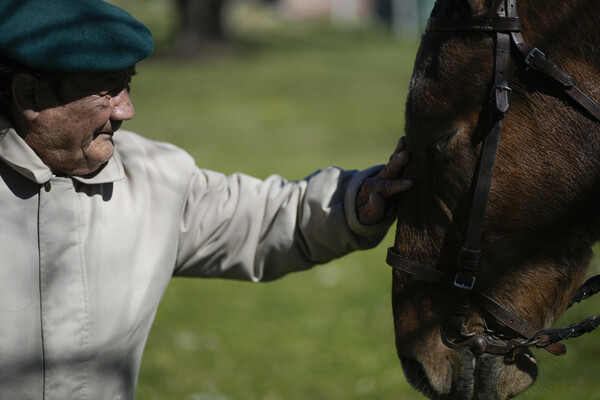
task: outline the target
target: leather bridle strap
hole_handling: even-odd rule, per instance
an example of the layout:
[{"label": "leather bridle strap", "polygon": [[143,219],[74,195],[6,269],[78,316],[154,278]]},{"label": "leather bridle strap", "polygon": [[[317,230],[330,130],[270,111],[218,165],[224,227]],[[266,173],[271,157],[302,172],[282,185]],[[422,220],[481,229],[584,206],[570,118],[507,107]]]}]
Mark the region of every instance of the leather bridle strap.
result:
[{"label": "leather bridle strap", "polygon": [[519,17],[505,17],[498,19],[476,20],[463,18],[461,19],[452,19],[431,17],[427,20],[426,31],[475,31],[496,33],[497,32],[521,32],[521,25]]},{"label": "leather bridle strap", "polygon": [[575,304],[580,302],[600,292],[600,275],[597,275],[590,278],[583,284],[580,287],[570,301],[567,307],[568,309]]},{"label": "leather bridle strap", "polygon": [[516,46],[523,56],[526,64],[533,69],[541,73],[551,79],[559,85],[570,98],[576,102],[585,110],[589,113],[589,115],[600,122],[600,106],[576,86],[571,76],[559,68],[554,62],[547,58],[544,53],[525,42],[520,32],[512,32],[511,35]]},{"label": "leather bridle strap", "polygon": [[[566,346],[559,342],[565,337],[555,336],[551,338],[557,340],[544,340],[538,339],[542,331],[534,325],[522,319],[502,306],[490,297],[479,291],[477,291],[480,300],[479,302],[484,309],[497,320],[510,328],[513,332],[518,333],[522,337],[528,339],[530,344],[543,348],[554,355],[564,355],[566,352]],[[549,332],[557,329],[553,327]],[[563,329],[559,327],[558,330]]]},{"label": "leather bridle strap", "polygon": [[[551,328],[542,330],[511,312],[481,291],[474,288],[473,292],[478,298],[478,302],[483,309],[518,336],[526,340],[516,347],[536,346],[544,349],[555,355],[565,354],[567,347],[559,341],[581,336],[594,330],[600,325],[600,315],[592,316],[568,326]],[[394,248],[389,248],[386,261],[392,267],[404,273],[410,274],[433,284],[444,286],[452,285],[452,276],[433,268],[406,258],[397,253]],[[595,276],[583,284],[571,301],[570,305],[580,301],[600,292],[600,276]],[[496,352],[504,355],[505,350]]]},{"label": "leather bridle strap", "polygon": [[[507,309],[485,294],[474,288],[474,293],[478,296],[480,305],[498,321],[520,337],[527,340],[533,340],[540,331],[538,327],[525,321]],[[410,274],[433,284],[444,286],[451,285],[453,280],[452,276],[434,268],[425,265],[406,258],[397,253],[394,248],[389,248],[386,261],[388,265],[402,272]],[[553,354],[558,355],[564,354],[566,350],[565,346],[561,343],[557,343],[551,342],[542,347]]]},{"label": "leather bridle strap", "polygon": [[[459,254],[456,276],[453,284],[455,288],[455,300],[448,323],[449,328],[457,332],[466,331],[466,319],[470,313],[470,293],[473,289],[476,278],[475,274],[479,266],[480,260],[480,243],[491,187],[497,151],[500,139],[504,117],[508,111],[510,89],[508,83],[510,52],[510,34],[495,31],[495,57],[494,76],[491,97],[490,123],[491,129],[484,137],[479,159],[472,202],[463,245]],[[499,12],[501,17],[506,17],[504,7]]]}]

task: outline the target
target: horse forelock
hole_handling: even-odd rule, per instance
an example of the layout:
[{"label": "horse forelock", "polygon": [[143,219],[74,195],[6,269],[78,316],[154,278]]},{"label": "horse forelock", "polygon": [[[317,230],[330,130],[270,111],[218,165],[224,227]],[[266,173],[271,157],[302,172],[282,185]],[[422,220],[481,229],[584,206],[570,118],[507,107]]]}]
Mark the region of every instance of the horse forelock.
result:
[{"label": "horse forelock", "polygon": [[481,16],[489,13],[490,10],[495,10],[495,4],[500,0],[437,0],[432,10],[431,15],[435,17],[451,17]]}]

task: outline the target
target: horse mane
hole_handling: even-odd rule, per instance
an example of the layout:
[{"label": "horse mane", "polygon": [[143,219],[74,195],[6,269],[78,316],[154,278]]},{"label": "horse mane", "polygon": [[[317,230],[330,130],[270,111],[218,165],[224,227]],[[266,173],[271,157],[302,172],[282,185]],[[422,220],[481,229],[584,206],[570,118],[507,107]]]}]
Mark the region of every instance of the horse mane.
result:
[{"label": "horse mane", "polygon": [[523,21],[523,34],[526,39],[540,48],[554,49],[552,53],[561,54],[565,57],[576,58],[592,66],[596,71],[600,73],[600,47],[595,39],[600,25],[600,16],[598,4],[598,0],[517,0],[518,12]]}]

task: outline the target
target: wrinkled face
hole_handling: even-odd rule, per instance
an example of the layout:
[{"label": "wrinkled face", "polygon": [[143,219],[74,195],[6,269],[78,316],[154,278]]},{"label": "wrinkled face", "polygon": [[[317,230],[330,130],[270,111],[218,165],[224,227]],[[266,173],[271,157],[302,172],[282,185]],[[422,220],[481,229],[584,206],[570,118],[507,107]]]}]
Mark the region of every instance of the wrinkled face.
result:
[{"label": "wrinkled face", "polygon": [[[522,318],[539,327],[548,327],[560,313],[581,279],[589,256],[589,241],[564,243],[565,232],[576,231],[573,222],[584,218],[577,192],[590,182],[585,176],[577,176],[582,166],[575,166],[567,151],[575,144],[556,140],[564,127],[530,120],[537,117],[527,110],[535,104],[520,82],[524,75],[513,62],[514,83],[510,114],[505,119],[482,239],[482,257],[477,283],[479,289]],[[406,111],[406,135],[411,161],[404,174],[415,181],[415,187],[401,198],[396,241],[397,251],[405,257],[436,268],[453,275],[466,226],[471,200],[471,188],[486,123],[493,68],[493,36],[485,33],[429,32],[423,37],[415,64]],[[450,313],[454,295],[449,287],[436,286],[402,272],[394,271],[393,300],[397,348],[407,379],[428,397],[436,399],[504,399],[517,395],[532,384],[537,374],[536,361],[528,350],[518,350],[507,355],[475,354],[467,348],[450,349],[441,342],[442,331]],[[438,1],[434,14],[447,17],[494,14],[496,4],[485,1]],[[503,326],[474,305],[466,326],[473,332],[482,332],[484,324],[498,332],[510,334]],[[556,135],[552,143],[545,134]],[[542,99],[550,108],[553,100]],[[575,182],[582,187],[569,187]]]},{"label": "wrinkled face", "polygon": [[121,125],[122,121],[133,118],[134,110],[129,95],[129,85],[133,69],[127,69],[104,73],[82,73],[70,75],[62,79],[59,85],[50,85],[43,81],[37,82],[35,86],[34,107],[25,114],[29,122],[24,136],[25,140],[54,173],[63,173],[75,175],[85,175],[95,172],[112,157],[114,150],[112,137]]}]

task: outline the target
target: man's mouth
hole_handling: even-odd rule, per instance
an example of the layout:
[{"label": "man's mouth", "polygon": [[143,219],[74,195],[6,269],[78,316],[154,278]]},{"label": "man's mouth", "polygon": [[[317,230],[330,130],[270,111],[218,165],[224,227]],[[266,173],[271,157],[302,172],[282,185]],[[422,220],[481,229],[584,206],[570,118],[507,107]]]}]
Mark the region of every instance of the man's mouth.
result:
[{"label": "man's mouth", "polygon": [[94,134],[94,138],[95,138],[101,135],[107,135],[111,137],[113,136],[115,132],[113,131],[101,131]]}]

